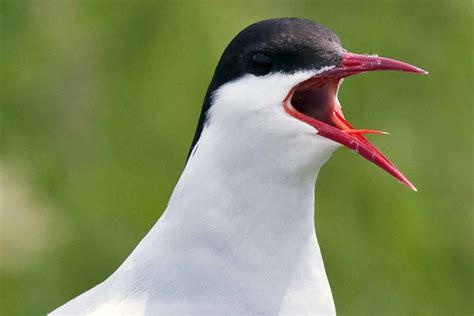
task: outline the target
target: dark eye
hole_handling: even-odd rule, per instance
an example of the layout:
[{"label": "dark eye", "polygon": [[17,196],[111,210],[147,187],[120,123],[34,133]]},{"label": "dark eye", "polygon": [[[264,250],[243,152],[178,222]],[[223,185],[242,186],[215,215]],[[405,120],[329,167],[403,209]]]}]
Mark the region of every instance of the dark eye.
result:
[{"label": "dark eye", "polygon": [[259,52],[252,55],[250,62],[250,68],[255,75],[260,76],[268,74],[272,69],[273,63],[273,62],[271,58],[266,54],[264,53]]}]

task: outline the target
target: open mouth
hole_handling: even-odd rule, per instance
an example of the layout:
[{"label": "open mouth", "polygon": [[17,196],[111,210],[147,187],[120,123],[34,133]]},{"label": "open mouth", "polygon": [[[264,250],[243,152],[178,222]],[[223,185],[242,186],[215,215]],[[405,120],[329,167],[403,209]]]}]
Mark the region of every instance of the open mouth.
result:
[{"label": "open mouth", "polygon": [[286,112],[293,117],[314,127],[319,135],[325,137],[343,145],[356,152],[368,160],[374,163],[389,173],[412,190],[417,191],[414,186],[382,153],[362,135],[366,134],[384,134],[385,132],[376,130],[358,129],[353,128],[344,118],[337,96],[338,90],[343,78],[356,74],[371,71],[389,70],[402,71],[420,74],[427,74],[427,72],[419,68],[396,60],[375,56],[354,54],[346,52],[338,66],[324,71],[298,84],[292,88],[283,102],[283,106]]}]

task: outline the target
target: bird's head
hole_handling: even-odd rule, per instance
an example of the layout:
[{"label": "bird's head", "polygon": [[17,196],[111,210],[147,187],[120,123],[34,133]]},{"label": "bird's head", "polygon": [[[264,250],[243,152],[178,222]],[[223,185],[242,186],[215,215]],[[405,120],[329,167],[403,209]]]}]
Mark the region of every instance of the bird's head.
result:
[{"label": "bird's head", "polygon": [[376,56],[353,54],[343,49],[337,36],[326,27],[308,20],[293,18],[283,18],[258,22],[244,29],[233,39],[224,52],[218,64],[206,97],[197,131],[193,143],[193,148],[208,129],[224,138],[229,134],[235,135],[228,141],[243,143],[261,154],[261,159],[265,160],[271,156],[290,151],[291,157],[303,160],[320,160],[324,162],[339,145],[344,145],[380,167],[409,187],[416,190],[406,177],[378,150],[364,137],[364,133],[384,133],[379,131],[355,129],[345,120],[337,96],[338,90],[344,78],[359,73],[382,70],[395,70],[423,74],[424,70],[402,62]]}]

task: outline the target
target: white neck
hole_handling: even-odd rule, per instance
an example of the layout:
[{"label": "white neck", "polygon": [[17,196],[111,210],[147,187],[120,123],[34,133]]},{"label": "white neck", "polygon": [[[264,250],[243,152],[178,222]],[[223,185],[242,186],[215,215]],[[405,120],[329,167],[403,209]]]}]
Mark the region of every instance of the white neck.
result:
[{"label": "white neck", "polygon": [[[307,139],[294,137],[275,143],[281,145],[269,146],[247,138],[243,135],[237,139],[216,127],[211,126],[205,130],[174,191],[165,213],[147,237],[147,246],[143,245],[143,253],[135,255],[135,260],[144,261],[143,269],[149,269],[150,261],[156,261],[157,277],[149,283],[154,287],[163,282],[161,271],[171,282],[167,304],[173,310],[184,304],[183,312],[191,311],[195,308],[210,308],[210,312],[237,312],[243,314],[262,313],[268,315],[321,312],[334,313],[334,307],[315,233],[314,218],[314,189],[317,172],[336,146],[315,145],[311,148],[301,149],[303,144],[307,146]],[[185,305],[198,297],[199,307]]]},{"label": "white neck", "polygon": [[[162,217],[124,265],[124,269],[155,276],[144,280],[139,277],[135,285],[131,285],[137,278],[128,278],[125,283],[137,291],[152,292],[156,303],[156,309],[165,313],[179,309],[184,313],[206,310],[219,313],[275,315],[279,314],[334,313],[334,305],[315,233],[314,218],[314,192],[316,177],[320,169],[338,145],[317,135],[314,129],[282,113],[280,101],[284,98],[276,93],[263,99],[274,102],[269,105],[253,103],[253,108],[241,109],[246,101],[241,89],[258,89],[254,94],[266,89],[253,83],[254,78],[245,78],[241,81],[222,87],[216,97],[209,119],[177,185]],[[270,87],[281,81],[277,75],[275,79],[265,81]]]},{"label": "white neck", "polygon": [[[248,77],[224,86],[217,93],[208,121],[173,193],[165,213],[117,271],[103,283],[72,301],[64,310],[70,312],[86,310],[100,314],[114,313],[179,315],[183,314],[204,315],[222,314],[239,315],[296,315],[335,314],[335,309],[315,233],[314,218],[314,191],[317,172],[339,145],[318,135],[313,128],[287,115],[281,108],[281,101],[291,85],[309,74],[297,74],[291,77],[276,74],[265,79]],[[246,95],[253,95],[253,103],[248,102]]]}]

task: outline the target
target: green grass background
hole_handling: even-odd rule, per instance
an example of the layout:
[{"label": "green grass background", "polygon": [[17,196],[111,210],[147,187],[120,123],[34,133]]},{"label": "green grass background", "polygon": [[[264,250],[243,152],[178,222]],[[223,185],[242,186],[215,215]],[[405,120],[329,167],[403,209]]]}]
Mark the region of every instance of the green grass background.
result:
[{"label": "green grass background", "polygon": [[114,271],[161,215],[185,162],[204,94],[219,56],[232,37],[246,25],[265,18],[288,16],[306,17],[326,25],[338,34],[346,48],[354,52],[373,53],[404,60],[431,71],[429,77],[400,73],[374,73],[347,79],[339,95],[346,114],[356,126],[388,130],[393,134],[371,138],[398,165],[420,190],[414,194],[371,164],[346,149],[340,149],[324,167],[318,181],[316,219],[319,238],[339,315],[474,315],[473,115],[473,1],[124,1],[24,1],[2,0],[0,6],[0,96],[1,274],[0,315],[42,315],[103,280]]}]

